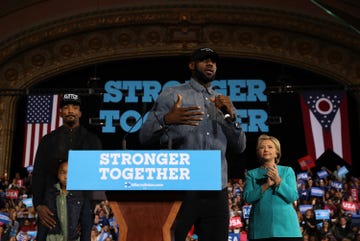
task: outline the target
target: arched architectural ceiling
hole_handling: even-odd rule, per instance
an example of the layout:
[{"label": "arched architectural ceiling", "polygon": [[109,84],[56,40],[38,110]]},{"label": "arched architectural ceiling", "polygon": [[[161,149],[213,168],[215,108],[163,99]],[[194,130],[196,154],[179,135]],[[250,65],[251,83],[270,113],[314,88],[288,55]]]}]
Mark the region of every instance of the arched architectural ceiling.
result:
[{"label": "arched architectural ceiling", "polygon": [[[11,1],[5,1],[9,8],[0,10],[0,27],[3,37],[0,38],[0,87],[2,91],[0,97],[0,158],[5,161],[0,169],[6,169],[11,155],[11,142],[14,130],[16,94],[48,78],[66,71],[100,62],[148,57],[175,56],[188,54],[196,47],[204,45],[215,48],[223,57],[248,58],[278,62],[309,70],[333,79],[346,86],[355,87],[360,85],[360,35],[347,26],[328,15],[324,11],[308,1],[243,1],[225,1],[221,3],[214,1],[158,1],[150,5],[140,1],[133,3],[129,1],[79,1],[76,6],[62,6],[64,1],[37,1],[22,1],[22,5],[11,5]],[[17,21],[19,31],[13,30],[14,21]],[[32,10],[32,22],[26,22]]]},{"label": "arched architectural ceiling", "polygon": [[[101,61],[141,57],[186,54],[197,45],[215,46],[222,56],[255,58],[290,64],[328,76],[347,85],[359,84],[359,36],[350,29],[323,16],[306,15],[302,12],[292,12],[288,9],[274,8],[233,4],[225,4],[180,4],[137,6],[129,6],[91,11],[77,14],[36,25],[12,35],[1,42],[0,68],[1,86],[5,88],[26,88],[52,75],[71,69]],[[36,3],[45,1],[32,1]]]}]

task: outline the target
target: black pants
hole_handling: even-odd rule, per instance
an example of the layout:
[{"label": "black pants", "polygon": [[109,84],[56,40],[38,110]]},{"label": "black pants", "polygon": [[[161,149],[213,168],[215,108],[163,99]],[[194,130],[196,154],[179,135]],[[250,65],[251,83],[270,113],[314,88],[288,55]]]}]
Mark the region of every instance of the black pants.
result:
[{"label": "black pants", "polygon": [[304,239],[301,237],[296,238],[294,237],[281,237],[277,238],[275,237],[273,238],[257,239],[251,239],[248,241],[301,241]]},{"label": "black pants", "polygon": [[191,191],[186,193],[181,207],[175,222],[175,241],[184,241],[193,223],[195,227],[195,232],[198,236],[198,241],[228,241],[229,215],[227,189],[224,189],[220,191]]},{"label": "black pants", "polygon": [[39,218],[37,218],[37,230],[36,241],[46,241],[47,231],[47,227],[46,227],[41,223]]}]

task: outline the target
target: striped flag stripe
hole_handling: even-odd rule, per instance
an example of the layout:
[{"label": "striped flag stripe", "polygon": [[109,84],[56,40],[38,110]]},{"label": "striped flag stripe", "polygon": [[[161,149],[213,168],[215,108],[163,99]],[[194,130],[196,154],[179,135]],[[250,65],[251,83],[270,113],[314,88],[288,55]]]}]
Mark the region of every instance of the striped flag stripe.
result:
[{"label": "striped flag stripe", "polygon": [[305,92],[300,96],[306,142],[308,154],[317,159],[327,150],[330,149],[351,165],[350,136],[348,122],[347,96],[345,92],[325,91],[323,92]]}]

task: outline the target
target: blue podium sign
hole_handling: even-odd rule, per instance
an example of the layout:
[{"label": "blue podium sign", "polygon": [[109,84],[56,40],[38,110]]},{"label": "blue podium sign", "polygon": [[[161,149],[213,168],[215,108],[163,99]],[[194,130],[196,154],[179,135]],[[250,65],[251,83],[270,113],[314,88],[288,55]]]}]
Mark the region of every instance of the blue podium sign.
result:
[{"label": "blue podium sign", "polygon": [[219,150],[155,150],[113,150],[109,151],[105,150],[73,150],[69,152],[69,160],[67,186],[67,190],[221,190],[221,154]]}]

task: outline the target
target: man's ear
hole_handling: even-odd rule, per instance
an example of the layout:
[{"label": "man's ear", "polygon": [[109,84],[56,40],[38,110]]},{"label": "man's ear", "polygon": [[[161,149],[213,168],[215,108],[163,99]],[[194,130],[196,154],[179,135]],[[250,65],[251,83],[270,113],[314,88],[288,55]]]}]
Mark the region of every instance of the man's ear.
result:
[{"label": "man's ear", "polygon": [[195,70],[195,61],[191,61],[188,66],[189,66],[190,71],[191,70]]},{"label": "man's ear", "polygon": [[63,117],[62,107],[61,109],[60,107],[59,112],[60,117]]}]

